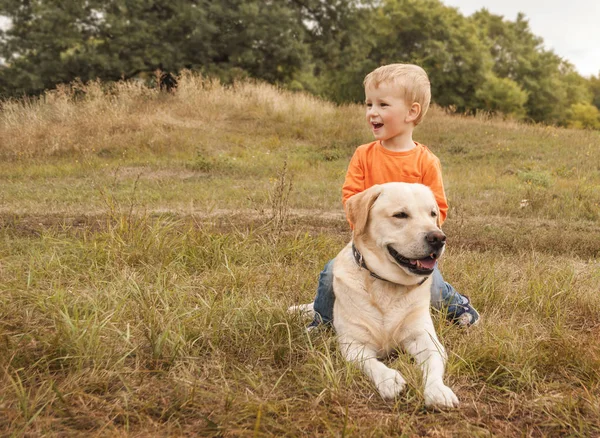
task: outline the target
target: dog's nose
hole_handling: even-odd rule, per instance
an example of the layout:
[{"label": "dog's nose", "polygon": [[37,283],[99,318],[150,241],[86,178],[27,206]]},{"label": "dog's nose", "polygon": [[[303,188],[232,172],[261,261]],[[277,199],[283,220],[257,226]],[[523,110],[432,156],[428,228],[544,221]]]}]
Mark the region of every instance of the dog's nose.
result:
[{"label": "dog's nose", "polygon": [[443,232],[439,231],[432,231],[428,233],[427,232],[426,239],[427,241],[432,248],[439,249],[444,246],[446,238],[445,234]]}]

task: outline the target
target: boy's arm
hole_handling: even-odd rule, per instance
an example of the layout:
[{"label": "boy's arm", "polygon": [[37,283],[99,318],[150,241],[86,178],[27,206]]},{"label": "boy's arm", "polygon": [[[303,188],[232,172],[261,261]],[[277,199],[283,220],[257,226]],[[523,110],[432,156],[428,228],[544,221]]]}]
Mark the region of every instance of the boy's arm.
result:
[{"label": "boy's arm", "polygon": [[444,222],[447,216],[448,206],[443,184],[441,164],[437,156],[426,168],[423,178],[423,184],[429,186],[433,192],[440,210],[440,225]]},{"label": "boy's arm", "polygon": [[364,184],[365,176],[363,167],[360,160],[359,155],[355,152],[350,162],[342,189],[342,201],[345,209],[346,201],[352,196],[365,190]]}]

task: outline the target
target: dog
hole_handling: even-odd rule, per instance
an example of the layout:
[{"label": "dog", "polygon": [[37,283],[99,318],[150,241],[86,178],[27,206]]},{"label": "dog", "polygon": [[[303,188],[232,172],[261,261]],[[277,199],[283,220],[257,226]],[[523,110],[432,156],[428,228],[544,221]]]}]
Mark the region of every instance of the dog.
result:
[{"label": "dog", "polygon": [[[431,275],[436,262],[444,253],[446,237],[439,227],[439,210],[434,196],[430,189],[422,184],[400,183],[387,183],[374,186],[349,198],[345,207],[349,221],[354,225],[352,241],[336,256],[333,268],[333,286],[336,298],[333,311],[333,325],[337,333],[340,350],[346,360],[355,364],[372,380],[382,398],[389,400],[398,396],[405,389],[406,381],[398,371],[387,367],[381,360],[400,347],[413,356],[424,375],[424,399],[426,407],[445,408],[457,407],[460,403],[453,391],[442,382],[447,356],[436,334],[430,313],[430,301]],[[290,311],[312,311],[312,304],[291,307]]]}]

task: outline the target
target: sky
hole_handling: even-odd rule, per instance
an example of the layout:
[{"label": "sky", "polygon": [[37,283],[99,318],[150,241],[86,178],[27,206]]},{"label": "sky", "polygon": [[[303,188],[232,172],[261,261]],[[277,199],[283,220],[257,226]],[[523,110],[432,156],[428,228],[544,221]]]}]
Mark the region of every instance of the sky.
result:
[{"label": "sky", "polygon": [[580,74],[587,77],[593,75],[598,76],[600,72],[600,0],[441,0],[448,6],[457,7],[462,14],[467,16],[478,10],[485,8],[493,14],[500,15],[512,22],[516,19],[518,12],[523,12],[528,20],[532,33],[544,39],[544,47],[551,50],[558,55],[572,63]]}]

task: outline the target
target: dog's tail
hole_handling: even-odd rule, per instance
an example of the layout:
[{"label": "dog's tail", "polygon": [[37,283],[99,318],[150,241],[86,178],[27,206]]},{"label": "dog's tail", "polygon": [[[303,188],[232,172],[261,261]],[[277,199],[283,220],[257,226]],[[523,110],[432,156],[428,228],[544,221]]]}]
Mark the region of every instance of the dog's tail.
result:
[{"label": "dog's tail", "polygon": [[308,316],[314,317],[315,314],[314,309],[314,303],[310,302],[312,303],[292,306],[288,308],[288,313],[300,313],[305,314]]}]

